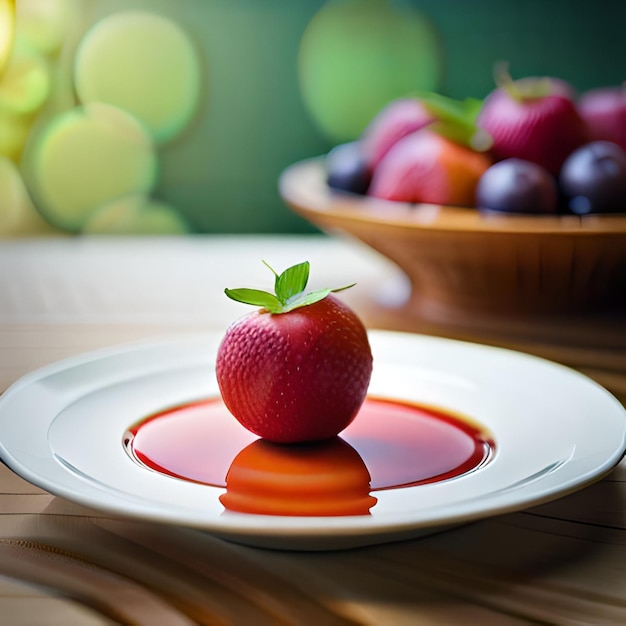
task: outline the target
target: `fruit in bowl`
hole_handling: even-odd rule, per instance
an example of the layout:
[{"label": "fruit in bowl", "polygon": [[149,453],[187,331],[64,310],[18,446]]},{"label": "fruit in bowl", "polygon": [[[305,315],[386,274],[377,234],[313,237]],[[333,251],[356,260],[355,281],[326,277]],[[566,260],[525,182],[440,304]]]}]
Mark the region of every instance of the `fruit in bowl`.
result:
[{"label": "fruit in bowl", "polygon": [[[557,77],[527,77],[513,81],[506,72],[498,70],[498,86],[482,101],[469,99],[458,101],[436,94],[419,94],[393,101],[380,111],[356,141],[333,149],[327,159],[327,184],[333,189],[392,201],[460,206],[495,212],[535,215],[626,212],[626,203],[621,162],[626,155],[623,136],[626,111],[626,90],[615,88],[590,91],[577,100],[572,85]],[[611,201],[598,199],[595,191],[591,200],[575,191],[572,176],[590,181],[598,180],[595,189],[609,184]],[[615,146],[604,159],[604,170],[597,159],[573,156],[580,149],[587,156],[608,151],[596,142],[610,138]]]},{"label": "fruit in bowl", "polygon": [[[395,317],[407,328],[410,319],[422,320],[476,326],[489,319],[488,328],[505,319],[575,316],[626,310],[626,190],[624,184],[624,149],[616,143],[599,143],[572,86],[556,77],[528,78],[499,84],[484,100],[455,100],[436,94],[416,94],[413,98],[418,106],[409,107],[405,99],[384,108],[346,151],[337,146],[330,155],[292,165],[282,174],[279,184],[281,196],[288,206],[327,233],[352,236],[388,258],[404,272],[410,284],[409,298]],[[348,176],[334,176],[340,154]],[[377,151],[366,148],[374,136]],[[540,124],[542,132],[537,134],[534,124]]]},{"label": "fruit in bowl", "polygon": [[506,213],[521,213],[556,214],[558,207],[558,194],[556,181],[546,169],[537,163],[517,158],[510,158],[497,162],[486,170],[479,180],[476,191],[476,206],[483,211],[492,211]]},{"label": "fruit in bowl", "polygon": [[569,208],[573,213],[581,215],[592,213],[614,213],[623,212],[626,207],[626,152],[615,143],[606,141],[595,141],[581,147],[569,155],[560,172],[559,179],[561,189],[566,198]]},{"label": "fruit in bowl", "polygon": [[395,201],[467,206],[473,203],[477,182],[490,165],[490,160],[484,154],[471,149],[428,129],[425,128],[404,137],[392,146],[375,169],[367,194],[374,197]]},{"label": "fruit in bowl", "polygon": [[620,86],[612,86],[593,89],[581,94],[578,103],[578,109],[587,127],[591,140],[606,140],[617,144],[626,151],[626,83]]},{"label": "fruit in bowl", "polygon": [[491,152],[495,160],[518,158],[540,165],[553,175],[557,174],[569,154],[586,142],[588,135],[587,130],[572,97],[573,90],[565,83],[552,77],[537,78],[529,77],[516,81],[511,80],[505,72],[499,79],[499,86],[486,98],[478,116],[477,125],[492,137]]}]

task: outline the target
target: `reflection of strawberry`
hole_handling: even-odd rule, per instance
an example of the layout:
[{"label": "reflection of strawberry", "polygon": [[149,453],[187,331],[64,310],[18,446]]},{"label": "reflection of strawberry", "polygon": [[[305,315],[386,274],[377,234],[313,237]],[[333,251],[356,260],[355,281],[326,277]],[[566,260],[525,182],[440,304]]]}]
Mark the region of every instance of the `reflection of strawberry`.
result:
[{"label": "reflection of strawberry", "polygon": [[377,499],[370,495],[370,474],[364,462],[356,450],[338,436],[327,441],[293,446],[278,445],[258,439],[239,452],[231,464],[226,477],[226,493],[219,497],[226,510],[262,515],[325,516],[367,515]]},{"label": "reflection of strawberry", "polygon": [[374,173],[368,194],[383,199],[416,203],[428,203],[464,206],[473,206],[476,186],[480,177],[491,163],[486,155],[455,142],[425,128],[408,135],[395,144],[381,161]]},{"label": "reflection of strawberry", "polygon": [[229,327],[218,351],[216,373],[223,400],[230,411],[247,429],[265,439],[280,443],[290,443],[328,439],[341,431],[352,421],[365,398],[372,370],[372,356],[365,328],[354,312],[329,293],[334,290],[327,289],[309,293],[304,293],[309,273],[309,263],[305,262],[294,266],[279,275],[275,273],[275,294],[252,289],[225,290],[232,299],[262,307],[237,321]]},{"label": "reflection of strawberry", "polygon": [[563,81],[551,78],[525,78],[514,82],[508,75],[500,75],[500,86],[487,97],[478,119],[478,125],[493,138],[492,153],[496,159],[517,158],[533,162],[542,166],[553,174],[557,174],[568,155],[585,142],[587,138],[585,126],[570,95],[572,91]]}]

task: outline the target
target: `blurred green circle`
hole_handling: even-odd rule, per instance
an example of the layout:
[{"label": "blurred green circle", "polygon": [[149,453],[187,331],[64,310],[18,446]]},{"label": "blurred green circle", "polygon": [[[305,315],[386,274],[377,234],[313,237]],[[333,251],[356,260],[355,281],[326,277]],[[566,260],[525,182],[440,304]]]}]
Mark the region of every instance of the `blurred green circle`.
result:
[{"label": "blurred green circle", "polygon": [[437,91],[442,73],[442,56],[437,32],[427,18],[414,8],[385,0],[342,0],[325,4],[307,26],[300,43],[298,69],[301,93],[308,110],[322,131],[333,141],[348,141],[357,138],[370,120],[388,102],[416,91]]}]

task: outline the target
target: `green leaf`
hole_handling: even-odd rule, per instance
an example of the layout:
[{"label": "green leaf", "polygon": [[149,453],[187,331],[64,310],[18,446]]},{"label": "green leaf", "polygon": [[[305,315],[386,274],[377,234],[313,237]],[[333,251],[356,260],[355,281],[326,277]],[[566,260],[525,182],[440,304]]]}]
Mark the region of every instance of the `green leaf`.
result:
[{"label": "green leaf", "polygon": [[307,293],[301,293],[296,295],[286,302],[282,312],[288,312],[295,309],[313,304],[325,298],[331,292],[330,288]]},{"label": "green leaf", "polygon": [[284,304],[292,297],[304,291],[308,282],[309,277],[310,265],[308,261],[290,267],[277,277],[276,282],[276,294],[279,300]]},{"label": "green leaf", "polygon": [[463,100],[456,100],[436,93],[426,92],[421,92],[414,95],[437,120],[429,127],[435,132],[452,140],[478,151],[488,150],[492,145],[491,137],[477,127],[477,119],[484,101],[473,98],[467,98]]},{"label": "green leaf", "polygon": [[334,293],[346,290],[356,285],[356,283],[353,283],[342,287],[336,288],[329,290],[333,293]]},{"label": "green leaf", "polygon": [[225,294],[230,298],[241,303],[264,307],[271,312],[280,312],[282,308],[282,304],[277,297],[270,293],[265,291],[255,289],[243,288],[237,289],[225,289]]},{"label": "green leaf", "polygon": [[352,287],[355,283],[343,287],[332,289],[323,289],[307,293],[305,289],[309,279],[310,265],[308,261],[294,265],[283,272],[279,275],[266,261],[262,262],[271,270],[275,277],[275,287],[276,295],[262,290],[245,288],[233,289],[225,289],[225,294],[230,298],[239,302],[259,306],[274,314],[290,312],[295,309],[313,304],[321,300],[333,292],[338,292]]}]

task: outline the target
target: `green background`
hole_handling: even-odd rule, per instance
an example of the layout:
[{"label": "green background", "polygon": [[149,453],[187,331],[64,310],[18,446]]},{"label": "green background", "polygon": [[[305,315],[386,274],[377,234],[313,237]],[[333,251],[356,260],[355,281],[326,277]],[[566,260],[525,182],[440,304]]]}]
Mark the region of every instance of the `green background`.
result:
[{"label": "green background", "polygon": [[[178,22],[196,43],[203,65],[205,82],[199,110],[190,126],[172,143],[160,149],[161,171],[155,197],[176,207],[197,232],[309,232],[315,229],[284,206],[277,193],[277,180],[282,170],[295,161],[324,153],[339,141],[321,128],[305,103],[299,77],[298,52],[306,27],[326,2],[315,0],[95,0],[92,18],[94,22],[108,14],[135,8],[162,13]],[[626,79],[625,45],[626,2],[604,0],[586,1],[546,0],[419,0],[399,2],[379,0],[397,10],[417,9],[433,27],[440,45],[435,62],[442,66],[437,91],[453,97],[483,97],[493,89],[493,65],[500,60],[508,60],[513,78],[531,75],[555,75],[571,82],[577,90],[620,83]],[[357,23],[343,26],[344,45],[359,36]],[[355,89],[376,89],[375,71],[371,79]],[[363,0],[363,11],[371,10],[372,0]],[[353,92],[337,98],[360,96]]]}]

